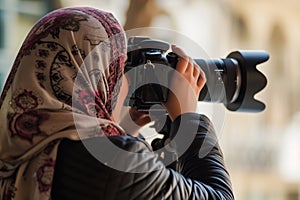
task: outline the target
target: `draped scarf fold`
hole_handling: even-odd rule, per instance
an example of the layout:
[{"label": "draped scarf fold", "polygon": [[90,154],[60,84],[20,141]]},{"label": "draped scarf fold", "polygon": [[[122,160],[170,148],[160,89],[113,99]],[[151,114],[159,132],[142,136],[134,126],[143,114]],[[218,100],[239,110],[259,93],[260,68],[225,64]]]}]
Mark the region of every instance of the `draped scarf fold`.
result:
[{"label": "draped scarf fold", "polygon": [[87,7],[71,7],[56,10],[48,14],[37,22],[27,36],[16,58],[1,95],[0,104],[0,199],[50,199],[50,194],[58,145],[63,137],[78,141],[83,138],[107,136],[124,135],[122,130],[111,118],[119,90],[126,56],[125,38],[122,28],[112,14],[98,9]]}]

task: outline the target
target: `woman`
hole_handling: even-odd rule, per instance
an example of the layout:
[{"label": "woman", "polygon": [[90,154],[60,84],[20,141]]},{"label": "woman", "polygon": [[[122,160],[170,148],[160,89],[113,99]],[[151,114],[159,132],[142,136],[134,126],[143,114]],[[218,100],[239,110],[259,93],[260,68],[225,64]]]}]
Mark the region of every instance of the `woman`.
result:
[{"label": "woman", "polygon": [[[177,172],[165,166],[142,139],[130,136],[118,123],[119,111],[125,98],[127,85],[126,79],[122,79],[124,64],[126,57],[125,41],[121,26],[111,14],[94,8],[82,7],[76,7],[56,10],[41,19],[33,28],[24,42],[15,61],[2,93],[0,101],[1,110],[0,137],[0,191],[1,199],[196,199],[233,199],[229,177],[225,169],[221,152],[217,144],[211,124],[206,117],[195,113],[197,98],[205,82],[205,74],[180,48],[173,46],[173,51],[181,56],[175,69],[181,75],[172,80],[172,87],[165,107],[172,121],[170,135],[182,153],[178,159],[179,167]],[[137,124],[144,125],[150,121],[148,116],[137,111],[131,110]],[[192,138],[189,149],[182,148],[179,141]],[[207,154],[203,158],[198,157],[199,149],[206,143]],[[124,151],[112,152],[105,138]],[[96,159],[88,152],[99,151],[104,160]]]}]

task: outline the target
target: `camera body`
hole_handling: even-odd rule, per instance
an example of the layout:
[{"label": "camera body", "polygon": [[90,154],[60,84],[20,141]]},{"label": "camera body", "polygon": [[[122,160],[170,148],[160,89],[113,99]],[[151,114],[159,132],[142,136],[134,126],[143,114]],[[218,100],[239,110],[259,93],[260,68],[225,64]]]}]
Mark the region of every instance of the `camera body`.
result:
[{"label": "camera body", "polygon": [[128,105],[138,110],[148,111],[152,105],[159,104],[163,103],[167,101],[168,89],[170,78],[171,80],[172,69],[175,69],[178,57],[174,53],[170,53],[166,54],[169,48],[169,44],[163,41],[153,40],[149,38],[139,37],[133,37],[129,38],[128,47],[127,59],[125,67],[125,71],[127,78],[129,81],[129,90],[127,100]]},{"label": "camera body", "polygon": [[[207,81],[204,87],[201,91],[198,100],[202,101],[218,103],[223,103],[227,109],[233,111],[258,112],[265,109],[265,105],[261,102],[254,99],[254,95],[265,87],[267,83],[266,77],[256,69],[256,65],[269,59],[269,55],[266,51],[252,50],[238,51],[230,53],[225,59],[194,59],[204,72],[206,76]],[[154,105],[166,102],[170,86],[170,82],[176,67],[178,56],[174,53],[169,51],[170,47],[169,43],[159,40],[154,40],[148,37],[131,37],[128,39],[127,56],[127,60],[125,66],[125,71],[129,84],[129,91],[126,99],[125,104],[130,106],[138,110],[148,111]]]}]

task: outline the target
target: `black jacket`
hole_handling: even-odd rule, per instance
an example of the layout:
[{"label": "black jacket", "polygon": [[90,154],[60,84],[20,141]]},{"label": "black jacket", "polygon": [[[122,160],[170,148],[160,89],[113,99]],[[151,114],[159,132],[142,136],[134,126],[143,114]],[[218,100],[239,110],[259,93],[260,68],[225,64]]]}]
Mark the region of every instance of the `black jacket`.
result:
[{"label": "black jacket", "polygon": [[[110,147],[107,146],[107,140],[100,138],[89,139],[82,142],[72,141],[65,139],[60,144],[56,163],[55,172],[52,188],[52,199],[120,199],[124,200],[135,199],[176,199],[180,200],[191,199],[220,199],[229,200],[234,199],[229,176],[224,166],[222,154],[217,142],[215,134],[210,122],[205,116],[196,114],[189,113],[179,116],[171,125],[170,135],[174,142],[172,146],[179,154],[177,172],[172,169],[167,167],[142,139],[129,136],[121,136],[109,137],[109,140],[117,146],[127,151],[119,151],[112,153]],[[188,148],[184,148],[186,140],[191,142]],[[105,152],[100,155],[95,155],[98,151]],[[136,152],[131,154],[127,152]],[[87,145],[89,150],[85,148]],[[101,162],[97,159],[101,158]],[[118,169],[110,168],[114,167]]]}]

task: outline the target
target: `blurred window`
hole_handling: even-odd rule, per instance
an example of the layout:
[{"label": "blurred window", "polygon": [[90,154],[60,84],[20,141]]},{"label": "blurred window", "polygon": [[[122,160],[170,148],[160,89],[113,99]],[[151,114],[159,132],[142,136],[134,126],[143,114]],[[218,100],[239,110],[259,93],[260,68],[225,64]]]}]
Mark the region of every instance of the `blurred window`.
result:
[{"label": "blurred window", "polygon": [[[5,29],[4,25],[5,27],[4,20],[4,13],[1,9],[0,11],[0,49],[3,49],[5,45],[4,42],[5,44]],[[0,0],[0,4],[1,2],[1,0]]]},{"label": "blurred window", "polygon": [[271,39],[272,57],[273,60],[275,65],[274,68],[275,69],[274,73],[277,73],[274,75],[278,76],[278,78],[282,77],[282,76],[285,72],[284,56],[281,55],[285,55],[284,54],[286,42],[284,32],[282,27],[279,26],[281,25],[276,24],[273,28],[273,29],[271,33]]},{"label": "blurred window", "polygon": [[4,78],[2,73],[0,71],[0,94],[1,94],[3,86],[4,80],[3,81]]}]

